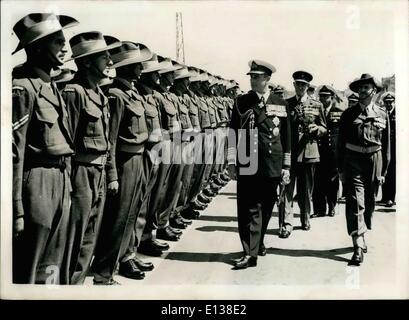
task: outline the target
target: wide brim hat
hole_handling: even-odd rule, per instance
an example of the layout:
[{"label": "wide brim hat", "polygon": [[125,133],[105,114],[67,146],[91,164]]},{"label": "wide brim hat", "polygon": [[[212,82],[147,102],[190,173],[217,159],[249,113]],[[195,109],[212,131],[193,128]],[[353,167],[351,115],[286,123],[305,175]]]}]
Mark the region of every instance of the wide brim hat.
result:
[{"label": "wide brim hat", "polygon": [[159,62],[156,54],[153,54],[152,58],[149,60],[142,62],[143,70],[142,68],[142,73],[144,74],[146,73],[157,72],[163,68],[163,67]]},{"label": "wide brim hat", "polygon": [[191,74],[186,67],[181,68],[183,69],[179,69],[175,71],[175,78],[173,79],[177,80],[186,78],[190,78],[191,76]]},{"label": "wide brim hat", "polygon": [[60,69],[60,72],[52,77],[52,78],[55,83],[59,83],[68,82],[72,80],[74,78],[76,71],[68,68],[62,68],[64,69]]},{"label": "wide brim hat", "polygon": [[52,13],[33,13],[28,15],[27,15],[18,21],[13,28],[14,32],[19,39],[18,45],[12,54],[14,54],[28,45],[43,38],[56,32],[61,31],[64,29],[78,25],[79,23],[77,20],[69,16],[63,15],[56,15]]},{"label": "wide brim hat", "polygon": [[108,44],[101,32],[95,31],[91,31],[78,34],[71,38],[69,42],[71,47],[72,55],[67,61],[78,59],[87,56],[110,50],[118,47],[122,44],[119,40],[110,44]]},{"label": "wide brim hat", "polygon": [[201,81],[202,78],[200,72],[197,68],[192,67],[188,67],[188,70],[190,74],[189,80],[191,81],[189,82],[197,82]]},{"label": "wide brim hat", "polygon": [[272,73],[276,72],[276,68],[271,64],[265,61],[261,60],[250,60],[248,63],[250,70],[247,74],[247,75],[254,74],[266,74],[270,77]]},{"label": "wide brim hat", "polygon": [[299,82],[303,82],[308,84],[313,80],[313,76],[309,73],[305,71],[301,71],[301,70],[293,73],[292,78],[293,76],[294,81]]},{"label": "wide brim hat", "polygon": [[121,46],[111,50],[111,58],[113,62],[112,68],[118,68],[123,66],[130,65],[147,61],[151,59],[153,55],[149,48],[144,45],[144,44],[127,41],[123,41]]},{"label": "wide brim hat", "polygon": [[351,91],[356,92],[358,92],[359,88],[362,84],[368,83],[372,83],[378,91],[382,90],[382,86],[374,77],[369,74],[362,74],[360,78],[357,79],[350,83],[349,87]]},{"label": "wide brim hat", "polygon": [[350,93],[352,94],[348,95],[347,100],[350,101],[359,101],[359,98],[357,94],[355,93]]},{"label": "wide brim hat", "polygon": [[395,94],[392,92],[389,91],[385,92],[381,95],[380,100],[387,101],[395,101]]},{"label": "wide brim hat", "polygon": [[183,66],[177,62],[169,58],[158,56],[158,60],[160,64],[161,68],[161,70],[157,71],[160,73],[158,74],[163,74],[171,72],[173,72],[182,68],[183,68]]}]

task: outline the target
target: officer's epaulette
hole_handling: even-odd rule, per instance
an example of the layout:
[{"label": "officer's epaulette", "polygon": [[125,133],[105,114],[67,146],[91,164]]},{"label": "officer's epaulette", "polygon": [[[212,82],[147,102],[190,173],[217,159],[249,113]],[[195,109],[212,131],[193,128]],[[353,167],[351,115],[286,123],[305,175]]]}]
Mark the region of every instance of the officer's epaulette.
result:
[{"label": "officer's epaulette", "polygon": [[62,91],[65,92],[75,92],[75,90],[76,89],[67,87]]}]

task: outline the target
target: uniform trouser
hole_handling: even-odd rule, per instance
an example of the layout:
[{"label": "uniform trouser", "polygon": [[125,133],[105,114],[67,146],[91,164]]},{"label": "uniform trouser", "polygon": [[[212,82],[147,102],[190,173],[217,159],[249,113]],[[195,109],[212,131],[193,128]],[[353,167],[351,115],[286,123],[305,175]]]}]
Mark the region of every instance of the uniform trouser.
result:
[{"label": "uniform trouser", "polygon": [[144,154],[133,154],[121,152],[117,156],[117,164],[119,188],[117,194],[111,196],[107,196],[102,223],[92,268],[96,281],[106,281],[112,279],[117,265],[118,261],[125,261],[130,257],[127,251],[129,243],[134,234],[134,226],[140,210],[141,201],[145,191],[146,183],[146,174],[144,171]]},{"label": "uniform trouser", "polygon": [[381,150],[372,154],[363,154],[347,150],[345,157],[345,165],[344,170],[346,190],[346,209],[347,231],[350,236],[362,236],[367,230],[372,228],[372,217],[375,207],[375,198],[378,187],[377,177],[381,176],[382,164],[382,157]]},{"label": "uniform trouser", "polygon": [[25,214],[24,219],[24,231],[18,239],[13,240],[13,282],[17,283],[44,284],[68,284],[68,279],[65,271],[68,267],[64,258],[66,246],[69,214],[71,182],[66,170],[58,168],[35,167],[25,171],[23,181],[23,205]]},{"label": "uniform trouser", "polygon": [[297,185],[297,196],[300,213],[301,223],[304,224],[308,223],[310,218],[311,208],[312,193],[314,185],[314,179],[315,163],[308,163],[296,162],[290,171],[290,182],[285,188],[282,201],[279,206],[279,221],[280,229],[284,229],[291,232],[292,228],[292,208],[294,189]]},{"label": "uniform trouser", "polygon": [[386,202],[390,201],[395,202],[396,187],[396,151],[394,147],[392,147],[391,150],[391,159],[388,168],[387,176],[386,174],[384,185],[383,183],[382,187],[382,202]]},{"label": "uniform trouser", "polygon": [[205,165],[204,173],[201,182],[198,192],[200,192],[206,185],[209,181],[214,171],[215,167],[215,160],[216,142],[216,138],[215,130],[211,130],[210,133],[206,133],[205,135],[203,149],[204,150],[203,155],[203,161]]},{"label": "uniform trouser", "polygon": [[237,182],[237,209],[239,234],[245,255],[257,257],[260,245],[263,244],[264,238],[272,212],[276,190],[280,178],[273,178],[250,176],[239,176]]},{"label": "uniform trouser", "polygon": [[103,214],[103,210],[106,196],[106,179],[105,168],[102,166],[78,163],[74,163],[73,167],[72,180],[73,185],[72,200],[68,238],[68,259],[70,266],[70,284],[82,284],[88,272],[95,249]]},{"label": "uniform trouser", "polygon": [[194,161],[194,147],[196,140],[188,143],[184,146],[182,150],[182,154],[185,160],[183,166],[183,171],[181,179],[181,187],[180,189],[176,207],[175,212],[179,213],[186,208],[188,202],[188,198],[191,184],[194,179],[193,175],[195,166]]},{"label": "uniform trouser", "polygon": [[218,174],[223,172],[226,156],[226,148],[227,136],[226,128],[219,128],[215,129],[215,162],[214,173]]},{"label": "uniform trouser", "polygon": [[[149,150],[152,161],[158,169],[156,177],[152,187],[150,194],[147,199],[146,208],[147,211],[146,216],[146,225],[143,231],[142,240],[152,239],[152,231],[157,228],[158,222],[158,215],[166,195],[167,186],[173,182],[168,180],[171,167],[171,140],[167,140],[159,143],[153,149]],[[159,152],[155,151],[159,150]]]},{"label": "uniform trouser", "polygon": [[339,185],[339,180],[336,168],[331,167],[331,163],[322,158],[318,164],[317,162],[316,170],[314,176],[314,186],[312,198],[313,198],[313,206],[315,214],[325,214],[327,206],[328,204],[328,214],[334,209],[336,205]]},{"label": "uniform trouser", "polygon": [[197,141],[195,141],[194,151],[195,162],[193,174],[193,180],[190,189],[188,198],[188,202],[192,201],[199,194],[207,180],[206,180],[210,173],[212,166],[213,139],[213,135],[210,131],[200,135],[200,138],[196,136]]}]

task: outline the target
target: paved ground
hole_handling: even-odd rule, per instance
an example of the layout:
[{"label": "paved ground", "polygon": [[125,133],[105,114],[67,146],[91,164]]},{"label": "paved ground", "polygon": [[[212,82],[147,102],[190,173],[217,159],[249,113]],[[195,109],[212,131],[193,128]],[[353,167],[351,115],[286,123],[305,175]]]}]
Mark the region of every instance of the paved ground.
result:
[{"label": "paved ground", "polygon": [[[346,233],[346,224],[343,204],[339,204],[338,213],[335,217],[315,218],[311,220],[312,228],[309,232],[300,229],[298,206],[294,205],[295,216],[294,221],[295,229],[289,239],[278,239],[278,219],[275,211],[271,220],[265,242],[268,254],[264,257],[260,257],[257,268],[233,271],[231,259],[240,257],[242,249],[237,232],[235,182],[230,182],[220,193],[202,214],[200,220],[196,220],[184,233],[180,241],[174,243],[170,242],[171,248],[161,258],[141,257],[154,263],[155,269],[151,272],[146,273],[146,278],[141,281],[132,280],[117,276],[116,280],[125,286],[174,285],[254,285],[317,286],[345,286],[351,273],[347,263],[352,254],[351,240]],[[374,217],[374,230],[367,233],[368,254],[366,254],[364,263],[359,269],[359,284],[392,284],[395,280],[395,238],[393,237],[395,228],[395,208],[377,207]],[[91,284],[93,280],[89,277],[86,283]]]}]

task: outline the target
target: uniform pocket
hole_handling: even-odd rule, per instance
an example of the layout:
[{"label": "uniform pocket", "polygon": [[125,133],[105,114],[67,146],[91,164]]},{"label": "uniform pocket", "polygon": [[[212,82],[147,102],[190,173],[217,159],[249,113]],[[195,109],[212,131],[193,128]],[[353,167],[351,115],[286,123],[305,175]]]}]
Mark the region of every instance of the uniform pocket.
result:
[{"label": "uniform pocket", "polygon": [[37,117],[39,121],[46,123],[50,125],[54,124],[58,119],[59,115],[57,111],[54,106],[44,100],[39,100],[38,103],[38,107],[35,112]]}]

